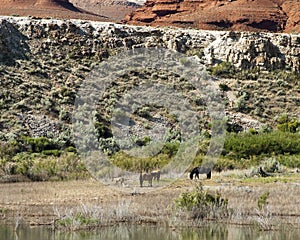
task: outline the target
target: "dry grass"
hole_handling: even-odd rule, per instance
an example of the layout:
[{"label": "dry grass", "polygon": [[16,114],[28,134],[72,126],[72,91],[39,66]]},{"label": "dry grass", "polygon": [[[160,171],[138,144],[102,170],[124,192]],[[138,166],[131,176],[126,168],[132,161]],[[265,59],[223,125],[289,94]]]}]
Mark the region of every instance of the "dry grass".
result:
[{"label": "dry grass", "polygon": [[[172,223],[176,222],[173,205],[174,200],[183,192],[193,189],[196,183],[187,179],[181,179],[165,188],[155,191],[133,195],[116,191],[94,180],[57,182],[37,182],[5,184],[0,184],[0,208],[0,217],[4,222],[15,223],[15,219],[22,218],[22,222],[29,224],[53,224],[54,220],[75,216],[80,212],[99,220],[102,225],[118,222],[153,223]],[[300,176],[295,173],[288,176],[286,181],[265,182],[261,178],[245,181],[244,174],[232,171],[220,174],[214,173],[212,180],[201,180],[204,188],[210,191],[219,191],[223,197],[228,199],[228,207],[232,209],[232,215],[228,222],[242,224],[256,224],[264,229],[273,228],[283,223],[287,223],[293,226],[300,226],[299,214],[300,210],[299,200],[300,192]],[[266,208],[259,210],[257,205],[259,197],[268,190],[269,194]]]}]

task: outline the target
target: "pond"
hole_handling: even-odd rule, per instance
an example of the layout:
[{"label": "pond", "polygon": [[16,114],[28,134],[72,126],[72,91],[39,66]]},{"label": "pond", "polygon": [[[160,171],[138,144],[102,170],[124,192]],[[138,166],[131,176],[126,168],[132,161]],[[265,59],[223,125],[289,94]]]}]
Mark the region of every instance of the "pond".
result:
[{"label": "pond", "polygon": [[192,239],[211,240],[248,240],[257,239],[280,240],[299,239],[300,229],[283,229],[276,231],[266,231],[268,232],[260,231],[255,227],[216,225],[217,224],[199,228],[182,228],[174,229],[170,228],[145,225],[147,226],[131,226],[123,225],[111,227],[105,227],[96,231],[70,232],[52,231],[51,229],[43,227],[20,227],[16,232],[12,226],[0,225],[0,239],[7,240],[97,240],[101,239],[110,240],[128,239],[133,240],[154,240],[158,239],[171,240],[188,240]]}]

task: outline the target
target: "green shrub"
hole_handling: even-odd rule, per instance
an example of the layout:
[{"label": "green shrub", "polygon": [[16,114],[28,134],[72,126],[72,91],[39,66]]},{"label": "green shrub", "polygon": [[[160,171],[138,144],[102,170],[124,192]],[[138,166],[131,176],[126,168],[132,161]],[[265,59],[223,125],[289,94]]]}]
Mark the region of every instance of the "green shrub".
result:
[{"label": "green shrub", "polygon": [[149,136],[145,136],[143,139],[139,139],[135,140],[135,143],[139,146],[144,146],[148,145],[151,141],[151,138]]},{"label": "green shrub", "polygon": [[56,226],[54,227],[58,228],[67,229],[73,231],[83,229],[87,230],[88,229],[92,229],[99,225],[100,221],[101,220],[95,217],[94,217],[92,212],[76,212],[67,215],[56,221]]},{"label": "green shrub", "polygon": [[80,161],[79,156],[72,152],[60,152],[59,156],[54,156],[52,152],[49,156],[41,153],[33,153],[23,152],[15,155],[12,159],[0,161],[0,168],[4,169],[7,174],[20,174],[26,176],[30,179],[34,181],[45,181],[53,179],[63,180],[72,179],[77,179],[89,177],[89,174],[84,164]]},{"label": "green shrub", "polygon": [[97,129],[98,136],[104,138],[108,138],[112,137],[112,133],[110,128],[104,124],[100,122],[96,122],[95,125],[96,131]]},{"label": "green shrub", "polygon": [[178,150],[180,146],[180,142],[176,141],[172,141],[174,142],[169,142],[165,143],[161,151],[162,154],[166,154],[170,157],[174,156],[176,155]]},{"label": "green shrub", "polygon": [[221,62],[221,63],[215,66],[208,68],[208,72],[210,72],[213,76],[224,77],[232,77],[234,75],[235,71],[234,67],[231,63],[227,62]]},{"label": "green shrub", "polygon": [[277,124],[278,122],[277,128],[281,131],[286,132],[290,132],[295,133],[300,126],[300,122],[298,122],[295,118],[291,118],[287,115],[285,114],[283,115],[277,119]]},{"label": "green shrub", "polygon": [[230,89],[230,88],[227,84],[223,83],[221,83],[220,82],[219,87],[220,90],[226,92],[224,91],[229,91]]},{"label": "green shrub", "polygon": [[122,169],[127,170],[138,172],[141,170],[147,171],[150,170],[157,168],[161,168],[169,163],[172,159],[167,154],[163,154],[161,153],[153,157],[140,158],[138,157],[131,156],[126,153],[122,151],[119,151],[112,156],[111,159],[112,164]]},{"label": "green shrub", "polygon": [[45,150],[41,151],[42,154],[47,155],[51,155],[57,157],[59,157],[61,154],[61,150],[53,149],[55,150]]},{"label": "green shrub", "polygon": [[300,157],[299,153],[298,155],[293,155],[286,154],[282,155],[278,155],[276,156],[276,160],[282,165],[286,167],[293,168],[300,168]]},{"label": "green shrub", "polygon": [[25,136],[23,136],[21,140],[30,150],[32,152],[37,152],[37,153],[41,152],[45,150],[52,150],[57,149],[59,148],[53,140],[45,137],[38,137],[34,138]]},{"label": "green shrub", "polygon": [[17,143],[15,141],[11,142],[6,142],[0,141],[0,159],[5,158],[3,159],[11,158],[19,151],[19,147]]},{"label": "green shrub", "polygon": [[223,154],[225,156],[236,159],[250,159],[251,156],[267,155],[268,156],[274,155],[295,154],[300,154],[300,135],[288,132],[275,131],[270,133],[260,133],[256,135],[249,133],[233,133],[227,134],[224,145]]},{"label": "green shrub", "polygon": [[261,195],[260,196],[257,203],[259,210],[261,210],[267,206],[268,202],[268,200],[267,202],[269,196],[269,192],[266,192]]},{"label": "green shrub", "polygon": [[77,151],[77,149],[75,147],[71,146],[68,147],[64,150],[67,152],[72,152],[76,153]]},{"label": "green shrub", "polygon": [[225,158],[219,158],[214,165],[213,169],[218,172],[220,172],[226,170],[230,170],[234,169],[239,168],[239,163],[236,161],[231,159]]},{"label": "green shrub", "polygon": [[277,161],[275,157],[271,157],[273,158],[269,158],[262,162],[262,166],[265,171],[270,173],[281,172],[281,167],[279,161]]},{"label": "green shrub", "polygon": [[176,209],[178,209],[189,215],[193,220],[202,219],[212,219],[210,218],[219,219],[228,217],[229,213],[228,204],[228,200],[221,197],[220,193],[212,194],[209,193],[203,189],[202,185],[198,185],[194,190],[190,192],[186,192],[182,193],[179,197],[174,200]]}]

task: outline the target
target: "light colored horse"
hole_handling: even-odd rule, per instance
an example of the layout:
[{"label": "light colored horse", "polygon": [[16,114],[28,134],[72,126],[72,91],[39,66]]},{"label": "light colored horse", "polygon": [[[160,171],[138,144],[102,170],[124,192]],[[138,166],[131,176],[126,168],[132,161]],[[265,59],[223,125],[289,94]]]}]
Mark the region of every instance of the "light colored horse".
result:
[{"label": "light colored horse", "polygon": [[159,183],[161,172],[158,168],[157,170],[155,170],[151,171],[151,174],[154,180],[155,178]]},{"label": "light colored horse", "polygon": [[116,185],[120,185],[124,186],[125,179],[124,178],[124,177],[117,177],[112,180],[114,181]]},{"label": "light colored horse", "polygon": [[148,186],[152,187],[152,183],[153,175],[150,173],[144,172],[142,173],[141,171],[139,179],[140,181],[140,186],[143,187],[143,181],[148,181]]}]

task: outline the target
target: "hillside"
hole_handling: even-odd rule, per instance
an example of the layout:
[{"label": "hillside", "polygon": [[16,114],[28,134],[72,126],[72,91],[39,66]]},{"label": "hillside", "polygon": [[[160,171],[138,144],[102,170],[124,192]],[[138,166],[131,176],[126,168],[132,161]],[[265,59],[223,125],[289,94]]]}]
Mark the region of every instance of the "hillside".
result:
[{"label": "hillside", "polygon": [[156,26],[170,26],[187,27],[212,30],[227,30],[250,31],[293,32],[300,32],[300,4],[298,0],[291,0],[287,1],[277,0],[227,0],[185,0],[181,1],[177,0],[147,0],[144,6],[140,8],[128,15],[125,21],[126,23]]},{"label": "hillside", "polygon": [[[92,69],[109,56],[128,48],[151,46],[163,47],[191,55],[197,55],[200,61],[208,67],[212,73],[220,77],[216,84],[221,89],[227,89],[223,93],[228,121],[238,129],[260,128],[267,125],[276,126],[276,119],[286,112],[292,117],[296,117],[300,111],[299,98],[299,80],[293,72],[300,70],[299,50],[300,46],[300,35],[260,33],[243,33],[185,30],[160,29],[145,27],[135,27],[94,22],[47,20],[33,20],[29,18],[2,18],[0,23],[1,49],[0,64],[1,89],[5,89],[0,96],[1,106],[0,111],[1,115],[0,122],[1,139],[8,141],[24,135],[35,137],[47,137],[60,139],[63,143],[72,141],[71,130],[71,120],[74,101],[79,86]],[[131,72],[119,79],[99,105],[99,116],[100,128],[99,133],[103,137],[111,136],[110,124],[112,103],[116,101],[124,94],[124,90],[139,77],[151,80],[153,74],[145,69],[144,73]],[[184,95],[192,102],[196,110],[202,112],[204,106],[191,91],[188,86],[181,86]],[[171,84],[181,85],[180,80],[171,74],[162,72],[154,78],[163,84],[166,78]],[[171,119],[159,108],[150,110],[158,114],[164,127],[174,126]],[[140,119],[137,125],[146,120]],[[222,65],[222,61],[229,64]],[[123,80],[128,78],[133,80]]]},{"label": "hillside", "polygon": [[133,1],[121,0],[70,0],[75,6],[93,13],[103,16],[106,16],[111,20],[109,21],[118,22],[122,20],[129,14],[140,6]]},{"label": "hillside", "polygon": [[78,19],[89,19],[101,21],[108,21],[109,17],[103,15],[96,14],[80,8],[76,7],[70,2],[67,0],[1,0],[0,15],[15,16],[29,16],[47,18],[55,17],[58,18],[65,18],[69,19],[73,18]]}]

